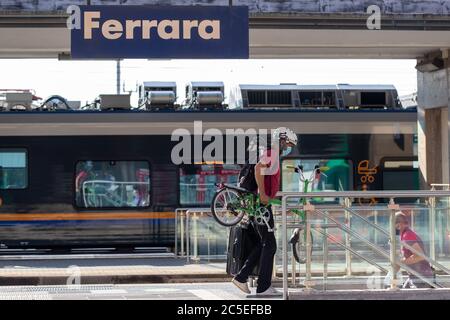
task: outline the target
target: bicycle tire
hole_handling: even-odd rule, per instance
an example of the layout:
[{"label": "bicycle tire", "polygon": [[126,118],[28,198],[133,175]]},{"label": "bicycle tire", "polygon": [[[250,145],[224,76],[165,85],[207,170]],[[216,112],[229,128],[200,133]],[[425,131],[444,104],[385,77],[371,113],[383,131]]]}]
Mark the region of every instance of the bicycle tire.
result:
[{"label": "bicycle tire", "polygon": [[[303,238],[304,236],[302,230],[301,233],[297,240],[298,241],[293,242],[292,245],[293,256],[297,263],[301,264],[305,264],[306,262],[306,251],[305,244]],[[312,232],[310,232],[311,240],[311,248],[310,246],[311,255],[312,257],[313,243],[314,243],[313,236]]]},{"label": "bicycle tire", "polygon": [[239,213],[236,219],[232,220],[233,221],[229,223],[225,222],[221,219],[216,211],[215,204],[218,197],[225,191],[227,191],[236,195],[240,198],[240,194],[236,191],[225,187],[216,192],[213,197],[211,204],[211,213],[214,218],[217,222],[223,226],[227,227],[231,227],[236,225],[242,220],[244,216],[244,212]]}]

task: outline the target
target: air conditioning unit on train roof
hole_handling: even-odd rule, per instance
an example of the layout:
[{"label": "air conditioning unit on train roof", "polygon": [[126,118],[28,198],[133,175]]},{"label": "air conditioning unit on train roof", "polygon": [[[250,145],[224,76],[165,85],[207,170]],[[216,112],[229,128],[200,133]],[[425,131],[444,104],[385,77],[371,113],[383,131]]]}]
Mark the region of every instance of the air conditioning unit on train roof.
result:
[{"label": "air conditioning unit on train roof", "polygon": [[360,84],[356,85],[340,84],[337,87],[346,109],[402,109],[397,90],[393,84]]},{"label": "air conditioning unit on train roof", "polygon": [[74,101],[71,100],[67,101],[68,105],[71,110],[79,110],[81,107],[81,101]]},{"label": "air conditioning unit on train roof", "polygon": [[122,109],[129,109],[131,108],[130,101],[130,94],[101,94],[100,96],[99,94],[100,104],[100,108],[101,110]]},{"label": "air conditioning unit on train roof", "polygon": [[3,107],[7,110],[19,109],[32,110],[33,95],[31,92],[23,91],[21,92],[5,92],[4,95]]},{"label": "air conditioning unit on train roof", "polygon": [[139,107],[144,107],[148,109],[174,108],[176,103],[177,95],[177,89],[176,82],[147,81],[149,82],[144,82],[140,85],[138,90],[139,98]]},{"label": "air conditioning unit on train roof", "polygon": [[186,86],[186,95],[185,106],[192,108],[201,108],[205,109],[210,108],[223,108],[224,98],[224,82],[189,82]]},{"label": "air conditioning unit on train roof", "polygon": [[294,108],[299,106],[298,95],[295,93],[298,91],[299,85],[295,84],[289,84],[284,84],[269,85],[261,84],[241,84],[230,92],[229,107],[231,109],[279,109]]}]

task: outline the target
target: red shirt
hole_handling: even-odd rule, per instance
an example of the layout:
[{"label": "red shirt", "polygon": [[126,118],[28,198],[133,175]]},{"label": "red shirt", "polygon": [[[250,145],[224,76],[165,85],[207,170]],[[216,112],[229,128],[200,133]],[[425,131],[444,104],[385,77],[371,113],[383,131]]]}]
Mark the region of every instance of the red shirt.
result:
[{"label": "red shirt", "polygon": [[[419,236],[411,229],[408,228],[402,232],[400,236],[401,241],[405,241],[408,245],[412,246],[416,243],[418,244],[426,256],[425,248],[423,242]],[[430,265],[426,260],[422,260],[422,261],[409,265],[410,268],[421,274],[425,276],[432,276],[432,271]],[[412,251],[403,246],[402,247],[402,253],[405,258],[409,258],[413,253]]]},{"label": "red shirt", "polygon": [[261,162],[269,166],[263,170],[262,173],[264,176],[264,186],[266,195],[270,198],[275,198],[276,194],[280,189],[280,171],[279,158],[274,153],[273,157],[270,149],[268,149],[261,158]]}]

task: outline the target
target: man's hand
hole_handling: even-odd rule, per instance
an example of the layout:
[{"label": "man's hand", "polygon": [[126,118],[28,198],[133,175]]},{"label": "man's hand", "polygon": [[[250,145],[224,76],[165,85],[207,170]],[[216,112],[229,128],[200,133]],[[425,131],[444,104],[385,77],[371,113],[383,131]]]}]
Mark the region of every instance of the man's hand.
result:
[{"label": "man's hand", "polygon": [[267,205],[269,201],[269,197],[264,193],[261,193],[260,196],[260,202],[265,205]]}]

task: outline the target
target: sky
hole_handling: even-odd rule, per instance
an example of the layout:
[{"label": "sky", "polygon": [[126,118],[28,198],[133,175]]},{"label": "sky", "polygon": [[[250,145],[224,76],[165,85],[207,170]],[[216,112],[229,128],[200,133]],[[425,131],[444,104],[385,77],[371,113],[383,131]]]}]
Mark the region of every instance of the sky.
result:
[{"label": "sky", "polygon": [[[190,81],[223,81],[225,85],[225,96],[236,84],[273,84],[286,83],[309,84],[336,84],[340,83],[357,84],[393,84],[401,95],[406,95],[417,91],[416,60],[302,60],[298,59],[270,60],[254,59],[252,60],[122,60],[121,65],[121,89],[127,91],[136,91],[137,84],[143,81],[177,81],[178,103],[184,99],[184,85]],[[0,59],[0,68],[2,76],[0,78],[0,89],[33,89],[36,95],[43,98],[56,94],[60,95],[69,100],[77,100],[84,104],[92,101],[100,94],[116,93],[116,61],[59,61],[55,59]],[[133,106],[137,105],[137,94],[132,93],[131,102]]]}]

